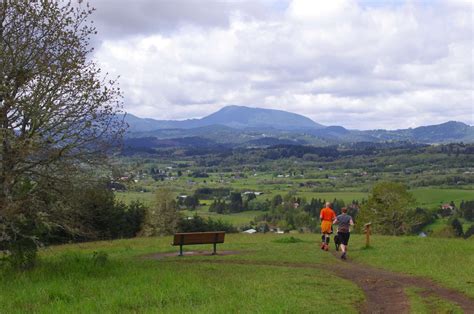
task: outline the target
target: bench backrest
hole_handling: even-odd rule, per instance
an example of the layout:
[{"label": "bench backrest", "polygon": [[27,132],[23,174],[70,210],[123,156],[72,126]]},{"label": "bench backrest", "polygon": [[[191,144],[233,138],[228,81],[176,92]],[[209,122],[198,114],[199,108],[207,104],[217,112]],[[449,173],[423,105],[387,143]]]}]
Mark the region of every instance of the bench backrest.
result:
[{"label": "bench backrest", "polygon": [[178,245],[201,244],[224,243],[225,231],[218,231],[216,232],[204,232],[182,233],[178,233],[174,235],[173,245]]}]

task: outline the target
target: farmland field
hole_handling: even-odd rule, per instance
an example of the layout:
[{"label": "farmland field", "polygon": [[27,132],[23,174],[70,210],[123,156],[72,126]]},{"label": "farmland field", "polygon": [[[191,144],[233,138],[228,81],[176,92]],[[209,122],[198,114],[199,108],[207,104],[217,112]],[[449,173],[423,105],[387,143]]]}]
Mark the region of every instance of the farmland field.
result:
[{"label": "farmland field", "polygon": [[432,208],[437,207],[444,203],[448,203],[452,201],[458,204],[464,200],[471,200],[474,196],[474,191],[469,189],[450,189],[428,188],[413,189],[412,191],[420,207],[421,206]]},{"label": "farmland field", "polygon": [[[458,204],[462,201],[472,199],[473,191],[464,189],[419,188],[411,190],[417,202],[414,206],[419,206],[434,209],[439,208],[441,204],[448,203],[452,201]],[[197,214],[204,217],[210,217],[220,219],[231,223],[237,226],[246,225],[257,216],[261,213],[257,211],[245,211],[240,213],[228,214],[219,214],[208,211],[210,200],[202,200],[201,205],[196,211],[183,211],[184,214],[190,216]],[[296,195],[310,200],[312,198],[319,198],[332,201],[334,199],[342,200],[347,204],[351,203],[354,199],[360,201],[368,197],[368,192],[353,192],[349,191],[331,192],[316,192],[300,191],[296,188]],[[127,203],[137,200],[141,201],[148,205],[152,205],[154,200],[154,196],[152,192],[134,192],[128,191],[126,192],[120,192],[116,193],[117,199]],[[273,195],[288,193],[290,190],[271,190],[271,186],[264,189],[267,193],[257,197],[263,199],[271,199]],[[466,227],[469,225],[466,222]],[[446,222],[444,220],[443,226]]]}]

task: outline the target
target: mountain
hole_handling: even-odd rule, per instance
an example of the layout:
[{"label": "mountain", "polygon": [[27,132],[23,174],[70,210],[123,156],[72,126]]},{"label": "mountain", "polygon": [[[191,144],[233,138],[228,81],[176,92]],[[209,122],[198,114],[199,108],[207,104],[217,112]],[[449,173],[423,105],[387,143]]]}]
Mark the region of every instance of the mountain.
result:
[{"label": "mountain", "polygon": [[293,130],[312,129],[323,128],[323,126],[304,116],[286,111],[270,109],[253,108],[241,106],[227,106],[212,114],[200,120],[200,121],[206,125],[220,124],[235,128],[273,128],[283,130]]},{"label": "mountain", "polygon": [[319,129],[325,127],[301,115],[280,110],[256,108],[252,108],[243,106],[227,106],[212,114],[200,119],[191,119],[179,121],[169,120],[142,119],[130,114],[125,115],[125,120],[129,125],[129,132],[144,132],[162,129],[188,129],[197,128],[215,125],[220,125],[238,129],[265,129],[267,128],[279,130],[294,130]]},{"label": "mountain", "polygon": [[370,136],[379,141],[409,141],[421,143],[426,143],[430,144],[435,143],[463,142],[470,143],[474,142],[474,127],[460,122],[450,121],[437,125],[423,126],[415,128],[404,129],[387,131],[388,130],[378,130],[364,131],[365,134]]},{"label": "mountain", "polygon": [[448,143],[455,142],[474,143],[474,127],[461,122],[451,121],[442,124],[395,130],[373,130],[363,131],[346,129],[340,126],[331,126],[325,127],[306,117],[286,111],[236,106],[227,106],[212,114],[200,119],[190,119],[181,121],[144,119],[129,114],[125,116],[125,120],[129,123],[130,127],[127,133],[127,145],[131,148],[140,148],[191,147],[251,147],[281,145],[301,145],[324,146],[338,144],[367,142],[374,143],[397,142],[406,142],[422,144]]}]

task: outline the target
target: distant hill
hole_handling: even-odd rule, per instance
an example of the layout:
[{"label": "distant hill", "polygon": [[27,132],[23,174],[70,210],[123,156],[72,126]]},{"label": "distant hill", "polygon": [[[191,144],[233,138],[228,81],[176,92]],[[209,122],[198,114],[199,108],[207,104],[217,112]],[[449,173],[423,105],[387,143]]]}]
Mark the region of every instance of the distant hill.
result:
[{"label": "distant hill", "polygon": [[304,116],[286,111],[269,109],[253,108],[241,106],[227,106],[216,112],[200,120],[200,121],[206,125],[211,125],[215,124],[224,125],[235,128],[273,128],[283,130],[290,130],[313,129],[323,128],[323,126]]},{"label": "distant hill", "polygon": [[240,106],[226,106],[216,112],[201,119],[190,119],[181,121],[167,120],[142,119],[130,114],[126,115],[125,120],[130,126],[129,132],[143,132],[161,129],[188,129],[216,125],[220,125],[239,129],[260,128],[271,128],[281,130],[294,130],[317,129],[325,127],[301,115],[280,110],[255,108]]},{"label": "distant hill", "polygon": [[388,131],[386,130],[377,130],[365,131],[364,133],[380,141],[393,141],[406,140],[421,143],[438,143],[461,142],[471,143],[474,142],[474,127],[460,122],[450,121],[437,125],[423,126],[415,128],[404,129]]},{"label": "distant hill", "polygon": [[369,142],[373,143],[396,142],[406,142],[424,144],[446,143],[455,142],[474,143],[474,127],[461,122],[451,121],[442,124],[395,130],[373,130],[363,131],[346,129],[340,126],[331,126],[325,127],[303,116],[285,111],[237,106],[227,106],[216,112],[201,119],[192,119],[180,121],[144,119],[128,114],[125,118],[130,127],[127,133],[127,144],[132,148],[187,147],[193,146],[206,147],[242,147],[269,146],[283,144],[323,146],[336,144]]}]

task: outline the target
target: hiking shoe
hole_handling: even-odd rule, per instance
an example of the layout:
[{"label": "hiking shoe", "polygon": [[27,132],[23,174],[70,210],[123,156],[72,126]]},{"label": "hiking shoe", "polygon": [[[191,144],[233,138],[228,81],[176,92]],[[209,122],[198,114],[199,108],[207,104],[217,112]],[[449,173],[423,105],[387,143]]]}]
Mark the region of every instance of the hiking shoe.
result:
[{"label": "hiking shoe", "polygon": [[329,246],[327,244],[324,246],[324,250],[327,251],[329,250]]},{"label": "hiking shoe", "polygon": [[325,245],[323,242],[320,247],[322,251],[323,250],[324,250]]},{"label": "hiking shoe", "polygon": [[341,256],[341,259],[346,260],[346,252],[343,252]]}]

